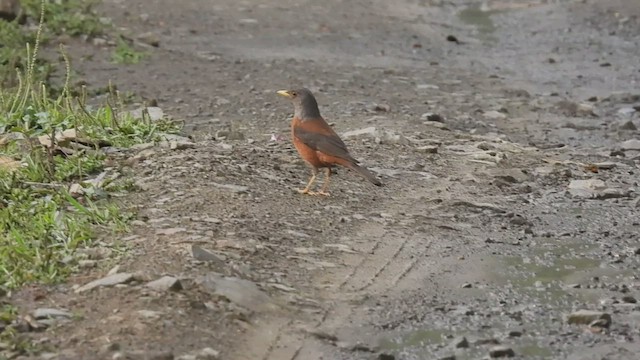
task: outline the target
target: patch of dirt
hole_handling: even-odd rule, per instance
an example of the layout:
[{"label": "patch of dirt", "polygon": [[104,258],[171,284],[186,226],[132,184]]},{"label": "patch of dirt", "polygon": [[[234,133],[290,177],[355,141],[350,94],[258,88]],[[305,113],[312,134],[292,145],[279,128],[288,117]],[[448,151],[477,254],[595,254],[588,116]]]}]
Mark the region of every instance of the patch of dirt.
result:
[{"label": "patch of dirt", "polygon": [[[635,299],[640,298],[637,177],[640,153],[623,144],[639,135],[621,126],[628,121],[639,125],[637,89],[638,23],[636,3],[622,0],[605,5],[592,1],[490,1],[481,7],[470,1],[273,1],[105,1],[103,11],[134,37],[152,31],[161,41],[139,65],[117,66],[108,62],[112,48],[70,43],[74,66],[92,87],[104,86],[110,78],[121,89],[155,100],[165,112],[185,120],[196,147],[182,150],[152,148],[136,165],[117,169],[134,177],[141,190],[122,201],[140,212],[131,235],[121,239],[104,239],[105,244],[124,244],[129,250],[121,257],[106,256],[96,270],[84,271],[59,288],[26,289],[12,299],[26,313],[36,308],[64,308],[81,316],[33,335],[52,350],[51,358],[70,359],[122,358],[207,358],[201,350],[212,347],[222,359],[354,359],[477,358],[489,355],[491,347],[500,342],[525,359],[633,359],[637,355],[640,318]],[[302,85],[314,91],[323,115],[339,133],[372,127],[377,130],[344,139],[354,156],[378,175],[386,186],[374,187],[343,168],[332,179],[330,198],[303,196],[294,191],[305,184],[310,173],[288,140],[291,105],[274,94],[276,90]],[[130,283],[76,294],[72,288],[104,276],[116,264],[121,272],[136,274]],[[568,325],[563,317],[582,307],[613,315],[611,327]],[[181,279],[181,291],[151,290],[143,284],[166,275]],[[579,188],[577,180],[603,180],[604,188]],[[461,335],[469,339],[467,346],[450,345]],[[444,122],[428,121],[438,114]]]}]

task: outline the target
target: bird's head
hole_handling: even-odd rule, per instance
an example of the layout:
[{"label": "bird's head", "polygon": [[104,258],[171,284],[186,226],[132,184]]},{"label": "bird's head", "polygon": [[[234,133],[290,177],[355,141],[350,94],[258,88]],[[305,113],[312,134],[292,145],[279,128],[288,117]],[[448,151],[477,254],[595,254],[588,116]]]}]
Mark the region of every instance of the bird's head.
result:
[{"label": "bird's head", "polygon": [[281,90],[277,91],[277,94],[290,99],[294,106],[294,116],[303,121],[321,118],[317,103],[314,96],[311,91],[305,88],[299,88],[301,89],[285,90]]}]

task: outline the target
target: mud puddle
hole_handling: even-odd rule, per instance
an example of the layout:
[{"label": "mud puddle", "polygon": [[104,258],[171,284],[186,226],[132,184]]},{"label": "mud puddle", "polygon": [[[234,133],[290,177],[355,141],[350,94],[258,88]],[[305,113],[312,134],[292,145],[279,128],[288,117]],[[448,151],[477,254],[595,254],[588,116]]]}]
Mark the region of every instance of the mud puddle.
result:
[{"label": "mud puddle", "polygon": [[[597,286],[597,281],[604,279],[610,283],[630,275],[630,271],[618,270],[600,258],[598,246],[578,240],[558,238],[534,239],[523,254],[503,254],[482,257],[483,269],[478,279],[486,279],[466,290],[469,296],[484,299],[484,306],[477,308],[455,307],[445,310],[439,319],[432,319],[428,327],[399,331],[380,340],[378,346],[404,359],[430,359],[436,353],[440,358],[455,355],[456,359],[476,359],[486,355],[490,347],[500,344],[508,344],[516,353],[528,359],[550,359],[557,355],[541,335],[564,320],[557,316],[557,312],[570,313],[578,303],[597,304],[606,290]],[[519,332],[525,322],[527,326],[527,332]],[[466,338],[467,345],[460,344],[462,338]]]},{"label": "mud puddle", "polygon": [[464,23],[473,26],[476,30],[479,36],[485,40],[497,40],[492,34],[496,31],[497,27],[492,19],[493,14],[494,15],[504,11],[502,10],[497,10],[485,9],[481,4],[474,4],[466,7],[457,13],[458,19]]}]

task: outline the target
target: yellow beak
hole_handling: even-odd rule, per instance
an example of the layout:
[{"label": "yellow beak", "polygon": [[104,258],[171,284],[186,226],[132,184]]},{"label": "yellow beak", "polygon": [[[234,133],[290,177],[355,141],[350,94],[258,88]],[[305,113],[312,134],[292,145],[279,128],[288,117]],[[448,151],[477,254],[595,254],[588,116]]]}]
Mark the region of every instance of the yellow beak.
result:
[{"label": "yellow beak", "polygon": [[280,90],[276,92],[278,95],[283,96],[289,98],[291,97],[291,95],[289,91],[287,90]]}]

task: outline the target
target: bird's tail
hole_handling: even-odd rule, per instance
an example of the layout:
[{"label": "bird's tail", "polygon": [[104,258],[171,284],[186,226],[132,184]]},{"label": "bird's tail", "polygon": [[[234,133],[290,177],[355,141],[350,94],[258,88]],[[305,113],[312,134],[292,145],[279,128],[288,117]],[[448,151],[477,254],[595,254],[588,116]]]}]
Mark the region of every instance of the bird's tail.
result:
[{"label": "bird's tail", "polygon": [[369,170],[364,167],[354,163],[350,163],[349,162],[348,167],[353,170],[376,186],[381,186],[382,184]]}]

